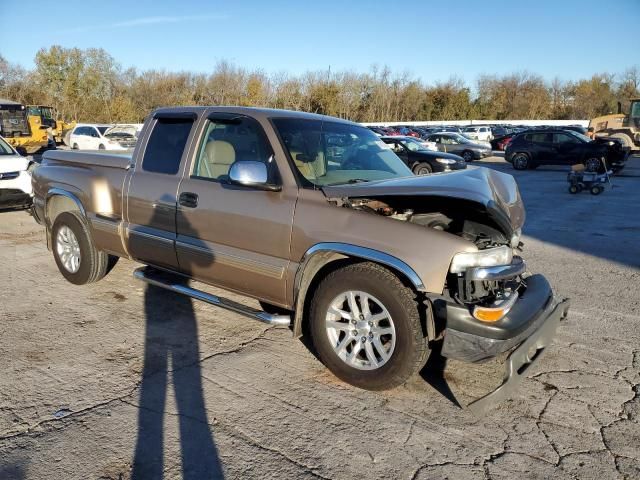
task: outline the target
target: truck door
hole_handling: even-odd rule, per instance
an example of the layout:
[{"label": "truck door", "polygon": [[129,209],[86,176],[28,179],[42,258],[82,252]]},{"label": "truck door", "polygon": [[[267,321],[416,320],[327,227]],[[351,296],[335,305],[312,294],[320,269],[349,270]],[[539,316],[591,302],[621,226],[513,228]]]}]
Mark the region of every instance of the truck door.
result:
[{"label": "truck door", "polygon": [[181,270],[199,280],[283,305],[286,301],[286,270],[289,264],[290,244],[293,217],[298,187],[284,186],[281,191],[267,191],[229,184],[227,180],[230,167],[236,161],[255,161],[267,163],[270,183],[281,183],[272,148],[259,122],[247,116],[227,113],[213,113],[203,126],[192,164],[180,185],[177,215],[177,238],[176,247]]},{"label": "truck door", "polygon": [[178,270],[178,263],[175,249],[177,193],[184,165],[196,115],[192,113],[176,114],[157,114],[151,121],[150,130],[144,133],[140,147],[142,154],[137,156],[135,170],[131,175],[128,191],[126,233],[130,255],[140,262],[161,267]]}]

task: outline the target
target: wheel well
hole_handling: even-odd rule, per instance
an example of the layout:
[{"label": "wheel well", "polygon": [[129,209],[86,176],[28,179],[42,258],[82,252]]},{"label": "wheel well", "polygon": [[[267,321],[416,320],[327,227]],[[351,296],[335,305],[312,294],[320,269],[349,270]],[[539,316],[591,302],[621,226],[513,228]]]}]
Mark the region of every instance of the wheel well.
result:
[{"label": "wheel well", "polygon": [[55,194],[49,198],[46,204],[46,208],[45,217],[48,221],[50,226],[52,226],[57,216],[64,212],[76,211],[80,212],[81,210],[77,203],[69,197],[63,195]]},{"label": "wheel well", "polygon": [[316,290],[321,281],[328,275],[333,272],[348,265],[366,262],[375,263],[390,271],[399,278],[404,285],[410,288],[418,295],[420,294],[407,276],[402,272],[394,268],[384,264],[363,258],[347,256],[335,253],[325,263],[318,267],[314,273],[312,270],[312,279],[302,282],[298,295],[302,296],[301,303],[296,300],[293,334],[298,337],[307,333],[310,304]]}]

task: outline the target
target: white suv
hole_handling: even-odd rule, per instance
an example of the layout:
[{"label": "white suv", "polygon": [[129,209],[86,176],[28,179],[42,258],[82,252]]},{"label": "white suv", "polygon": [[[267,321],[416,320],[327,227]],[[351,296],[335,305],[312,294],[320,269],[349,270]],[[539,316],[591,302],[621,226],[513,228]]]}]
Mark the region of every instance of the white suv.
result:
[{"label": "white suv", "polygon": [[464,128],[463,135],[473,140],[488,141],[492,140],[493,138],[490,127],[486,126],[469,126]]},{"label": "white suv", "polygon": [[20,207],[27,207],[31,205],[32,197],[32,192],[31,175],[29,171],[29,159],[20,155],[0,136],[0,209]]}]

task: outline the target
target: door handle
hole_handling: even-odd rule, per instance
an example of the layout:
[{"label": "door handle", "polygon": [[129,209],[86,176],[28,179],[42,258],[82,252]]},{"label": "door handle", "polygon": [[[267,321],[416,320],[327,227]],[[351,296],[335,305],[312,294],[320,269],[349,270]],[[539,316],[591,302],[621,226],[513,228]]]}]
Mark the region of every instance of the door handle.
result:
[{"label": "door handle", "polygon": [[179,204],[184,207],[193,208],[197,207],[198,203],[198,195],[194,193],[190,192],[184,192],[179,195]]}]

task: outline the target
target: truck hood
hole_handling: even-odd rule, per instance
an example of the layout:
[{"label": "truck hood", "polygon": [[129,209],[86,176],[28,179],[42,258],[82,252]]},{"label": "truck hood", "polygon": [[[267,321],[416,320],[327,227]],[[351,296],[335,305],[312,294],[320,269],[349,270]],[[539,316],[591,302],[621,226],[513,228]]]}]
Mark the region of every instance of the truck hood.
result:
[{"label": "truck hood", "polygon": [[420,176],[405,177],[371,182],[323,187],[324,194],[330,198],[376,198],[388,196],[440,197],[466,200],[482,205],[492,219],[509,235],[522,227],[525,220],[525,211],[515,179],[510,175],[486,168],[471,166],[464,170]]},{"label": "truck hood", "polygon": [[21,171],[26,171],[28,167],[29,163],[28,159],[22,156],[15,154],[17,155],[0,155],[0,173],[5,173]]}]

